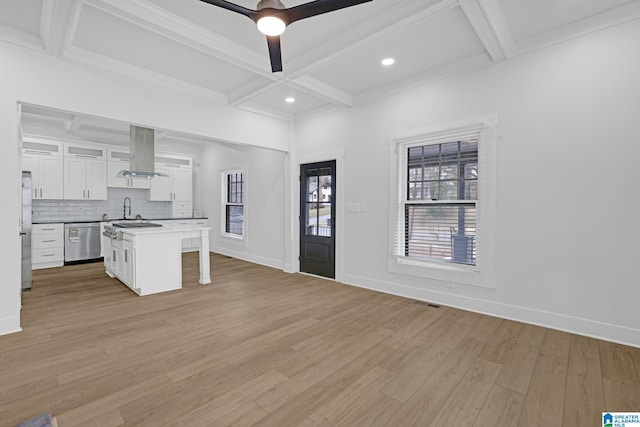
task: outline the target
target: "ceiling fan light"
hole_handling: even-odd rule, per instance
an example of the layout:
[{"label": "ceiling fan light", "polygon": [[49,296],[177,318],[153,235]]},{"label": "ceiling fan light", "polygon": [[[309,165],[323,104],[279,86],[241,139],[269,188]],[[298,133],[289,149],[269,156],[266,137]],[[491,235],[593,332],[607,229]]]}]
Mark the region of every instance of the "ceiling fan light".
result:
[{"label": "ceiling fan light", "polygon": [[268,36],[279,36],[285,31],[286,25],[282,20],[276,17],[270,16],[264,16],[257,21],[257,26],[260,32]]}]

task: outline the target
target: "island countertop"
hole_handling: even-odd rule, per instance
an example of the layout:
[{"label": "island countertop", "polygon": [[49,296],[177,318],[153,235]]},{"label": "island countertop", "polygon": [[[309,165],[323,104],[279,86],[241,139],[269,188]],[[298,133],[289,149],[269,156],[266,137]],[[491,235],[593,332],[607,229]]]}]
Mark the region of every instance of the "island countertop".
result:
[{"label": "island countertop", "polygon": [[120,229],[123,234],[128,234],[134,236],[153,234],[159,234],[181,232],[200,232],[204,230],[211,230],[211,226],[178,224],[162,224],[162,227],[152,227],[130,228],[124,228]]}]

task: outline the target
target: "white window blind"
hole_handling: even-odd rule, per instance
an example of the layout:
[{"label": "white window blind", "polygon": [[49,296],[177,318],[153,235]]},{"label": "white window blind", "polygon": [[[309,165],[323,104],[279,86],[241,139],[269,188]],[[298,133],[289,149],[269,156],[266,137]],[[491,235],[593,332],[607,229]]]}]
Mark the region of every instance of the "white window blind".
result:
[{"label": "white window blind", "polygon": [[398,174],[398,188],[392,253],[400,259],[461,264],[476,267],[478,257],[479,213],[478,207],[479,197],[478,185],[482,178],[478,158],[482,124],[449,131],[429,133],[401,141],[397,144]]}]

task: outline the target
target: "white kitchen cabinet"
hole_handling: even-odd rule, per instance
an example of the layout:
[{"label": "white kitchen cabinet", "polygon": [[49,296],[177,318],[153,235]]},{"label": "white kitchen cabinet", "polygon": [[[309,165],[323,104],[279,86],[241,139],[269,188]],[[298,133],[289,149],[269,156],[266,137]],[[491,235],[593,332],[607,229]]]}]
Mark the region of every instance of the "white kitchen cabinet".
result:
[{"label": "white kitchen cabinet", "polygon": [[63,199],[63,169],[62,144],[54,142],[38,142],[40,143],[23,141],[22,170],[31,171],[32,185],[33,190],[32,195],[32,199]]},{"label": "white kitchen cabinet", "polygon": [[124,148],[115,148],[109,147],[107,151],[107,187],[142,189],[149,189],[151,180],[147,178],[135,178],[120,176],[119,172],[123,170],[129,170],[130,164],[130,154],[128,149]]},{"label": "white kitchen cabinet", "polygon": [[64,143],[64,198],[75,200],[107,200],[107,173],[106,148],[101,145],[86,145],[70,144]]},{"label": "white kitchen cabinet", "polygon": [[191,218],[193,215],[193,206],[192,202],[176,201],[177,202],[172,202],[171,207],[171,218]]},{"label": "white kitchen cabinet", "polygon": [[158,167],[156,164],[155,171],[156,172],[167,176],[158,176],[151,179],[149,197],[149,201],[172,201],[173,194],[172,185],[171,168],[163,167]]},{"label": "white kitchen cabinet", "polygon": [[175,202],[191,202],[193,198],[192,173],[192,169],[172,169],[172,178],[173,200]]},{"label": "white kitchen cabinet", "polygon": [[64,158],[64,198],[74,200],[107,200],[106,168],[107,166],[105,161],[88,159],[74,158]]},{"label": "white kitchen cabinet", "polygon": [[134,274],[134,264],[135,266],[134,251],[133,244],[130,236],[125,236],[123,240],[122,265],[121,272],[122,270],[121,280],[128,286],[134,290],[135,279]]},{"label": "white kitchen cabinet", "polygon": [[169,155],[160,155],[156,157],[155,171],[168,176],[154,177],[151,181],[149,200],[154,201],[192,202],[193,196],[193,192],[192,159],[188,157]]},{"label": "white kitchen cabinet", "polygon": [[54,224],[33,224],[31,237],[32,259],[32,270],[62,266],[64,263],[64,228],[62,223],[56,223]]}]

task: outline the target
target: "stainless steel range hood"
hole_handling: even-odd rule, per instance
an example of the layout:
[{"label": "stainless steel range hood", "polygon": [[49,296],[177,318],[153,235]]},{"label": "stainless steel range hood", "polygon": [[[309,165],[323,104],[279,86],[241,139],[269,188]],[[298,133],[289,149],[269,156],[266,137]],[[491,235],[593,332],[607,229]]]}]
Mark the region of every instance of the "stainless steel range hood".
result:
[{"label": "stainless steel range hood", "polygon": [[130,125],[130,157],[129,170],[121,170],[118,175],[122,177],[133,178],[151,178],[159,176],[167,176],[167,175],[154,172],[155,154],[154,129],[146,128],[138,126]]}]

